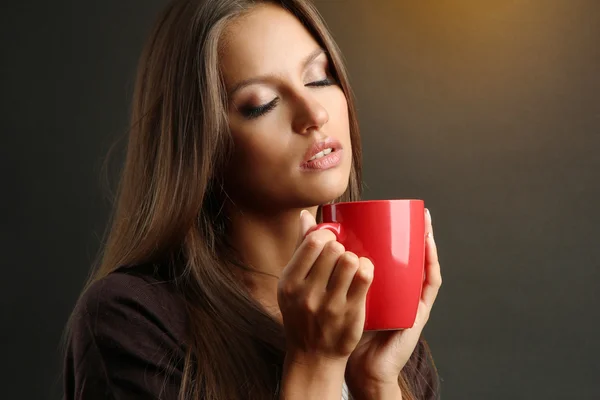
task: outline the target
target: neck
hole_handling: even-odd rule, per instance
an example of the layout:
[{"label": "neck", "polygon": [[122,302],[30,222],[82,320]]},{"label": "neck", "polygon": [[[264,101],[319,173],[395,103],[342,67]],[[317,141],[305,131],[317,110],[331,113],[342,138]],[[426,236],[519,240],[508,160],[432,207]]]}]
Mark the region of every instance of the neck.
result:
[{"label": "neck", "polygon": [[[258,301],[273,315],[279,318],[279,311],[277,299],[277,284],[282,271],[290,260],[300,241],[300,213],[303,209],[293,209],[271,214],[247,211],[231,207],[228,211],[230,222],[230,234],[229,239],[244,263],[249,267],[249,271],[240,271],[241,278],[253,297]],[[317,207],[306,209],[316,215]]]}]

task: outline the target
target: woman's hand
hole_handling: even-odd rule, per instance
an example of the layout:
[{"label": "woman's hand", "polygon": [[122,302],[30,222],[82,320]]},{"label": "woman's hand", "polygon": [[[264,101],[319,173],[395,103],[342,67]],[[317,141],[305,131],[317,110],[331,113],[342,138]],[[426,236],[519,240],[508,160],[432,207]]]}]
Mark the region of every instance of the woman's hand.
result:
[{"label": "woman's hand", "polygon": [[303,240],[283,272],[278,285],[278,301],[283,320],[287,349],[282,388],[288,397],[311,398],[340,398],[347,360],[361,338],[365,321],[365,309],[366,295],[373,278],[373,264],[367,259],[358,257],[353,253],[345,251],[344,246],[337,242],[334,234],[327,230],[318,230],[306,235],[307,231],[316,224],[314,217],[305,210],[301,215],[301,236]]},{"label": "woman's hand", "polygon": [[422,331],[428,319],[442,281],[436,246],[434,242],[431,215],[427,209],[425,218],[427,237],[426,241],[425,278],[415,323],[412,328],[398,331],[388,331],[366,332],[350,357],[347,365],[346,378],[350,390],[355,398],[361,398],[367,393],[383,393],[398,390],[398,378],[401,371],[413,352],[419,340]]},{"label": "woman's hand", "polygon": [[[365,318],[365,307],[366,295],[373,278],[373,264],[367,259],[358,257],[353,253],[346,251],[343,245],[336,241],[335,235],[328,230],[317,230],[305,236],[288,265],[284,269],[278,285],[278,300],[283,319],[288,351],[332,359],[347,359],[361,339]],[[301,214],[301,236],[305,235],[306,231],[316,224],[314,217],[306,211]]]}]

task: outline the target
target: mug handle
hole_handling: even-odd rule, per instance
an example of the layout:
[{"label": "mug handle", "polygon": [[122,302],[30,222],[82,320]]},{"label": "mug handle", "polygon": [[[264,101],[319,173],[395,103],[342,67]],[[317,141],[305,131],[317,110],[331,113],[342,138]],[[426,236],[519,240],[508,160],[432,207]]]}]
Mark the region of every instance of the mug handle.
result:
[{"label": "mug handle", "polygon": [[336,240],[339,241],[343,240],[344,238],[342,227],[340,223],[334,222],[328,222],[324,223],[321,223],[310,228],[307,232],[305,236],[311,233],[312,232],[319,230],[326,229],[332,232],[336,236]]}]

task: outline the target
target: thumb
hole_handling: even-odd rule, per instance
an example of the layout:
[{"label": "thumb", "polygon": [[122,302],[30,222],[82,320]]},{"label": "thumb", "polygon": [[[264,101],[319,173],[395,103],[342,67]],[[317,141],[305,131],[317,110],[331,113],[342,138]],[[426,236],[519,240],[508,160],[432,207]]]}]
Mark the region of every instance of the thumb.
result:
[{"label": "thumb", "polygon": [[310,212],[306,210],[302,210],[300,214],[300,226],[299,243],[302,242],[308,231],[317,224],[317,223],[314,217]]}]

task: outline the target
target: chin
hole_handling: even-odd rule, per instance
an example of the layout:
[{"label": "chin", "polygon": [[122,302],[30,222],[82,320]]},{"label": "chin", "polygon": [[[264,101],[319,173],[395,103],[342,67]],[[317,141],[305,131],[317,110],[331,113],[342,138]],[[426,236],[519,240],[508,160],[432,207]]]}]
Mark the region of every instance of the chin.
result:
[{"label": "chin", "polygon": [[348,187],[349,178],[346,174],[344,177],[338,176],[327,177],[330,179],[319,179],[315,182],[311,182],[311,185],[307,185],[308,187],[303,188],[304,206],[315,206],[329,203],[335,200],[344,194]]}]

